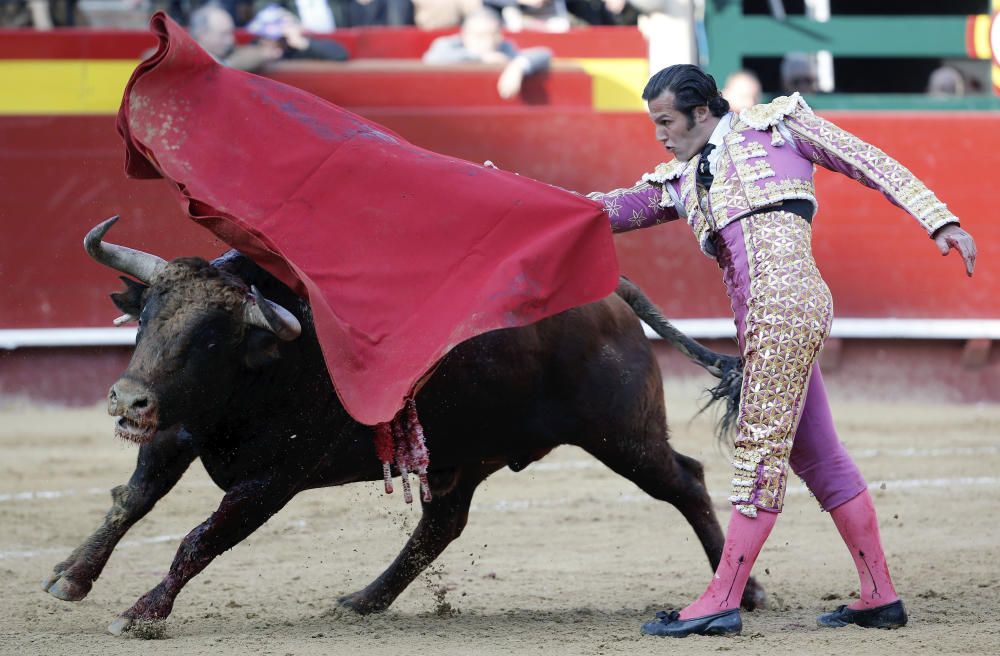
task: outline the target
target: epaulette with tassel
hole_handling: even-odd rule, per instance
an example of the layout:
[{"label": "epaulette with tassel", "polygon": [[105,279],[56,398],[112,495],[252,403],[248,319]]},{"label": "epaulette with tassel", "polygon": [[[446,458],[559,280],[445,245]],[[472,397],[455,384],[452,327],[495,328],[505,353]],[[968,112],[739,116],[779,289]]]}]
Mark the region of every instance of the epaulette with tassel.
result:
[{"label": "epaulette with tassel", "polygon": [[752,129],[763,131],[771,130],[771,143],[775,146],[784,146],[785,140],[777,126],[784,118],[800,108],[810,113],[813,111],[797,91],[788,96],[781,96],[768,103],[755,105],[739,112],[739,119]]}]

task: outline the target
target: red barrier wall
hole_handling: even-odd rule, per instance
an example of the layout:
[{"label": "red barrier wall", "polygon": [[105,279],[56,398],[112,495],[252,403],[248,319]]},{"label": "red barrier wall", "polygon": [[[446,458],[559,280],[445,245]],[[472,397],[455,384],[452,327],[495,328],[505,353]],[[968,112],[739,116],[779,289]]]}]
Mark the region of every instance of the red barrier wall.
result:
[{"label": "red barrier wall", "polygon": [[[0,289],[0,327],[104,326],[115,313],[105,297],[117,284],[112,273],[90,262],[80,242],[88,227],[116,212],[124,217],[112,236],[118,241],[169,257],[185,254],[213,255],[225,248],[182,216],[160,181],[128,181],[123,176],[122,148],[111,116],[60,116],[56,117],[0,117],[0,178],[5,236],[0,245],[4,284]],[[1000,223],[993,218],[990,190],[1000,151],[1000,117],[983,114],[931,114],[905,115],[828,113],[836,123],[880,145],[903,161],[950,205],[978,240],[981,255],[975,278],[967,280],[956,257],[941,258],[916,223],[876,193],[838,175],[819,173],[821,209],[815,223],[815,252],[833,291],[839,316],[868,317],[995,318],[1000,316],[1000,263],[995,255],[1000,241]],[[493,160],[498,166],[581,192],[630,184],[661,157],[643,114],[594,112],[580,108],[487,107],[475,109],[423,108],[365,109],[365,115],[390,127],[423,147],[476,161]],[[623,271],[637,280],[672,317],[728,317],[728,307],[714,263],[698,253],[687,227],[677,223],[617,238]]]}]

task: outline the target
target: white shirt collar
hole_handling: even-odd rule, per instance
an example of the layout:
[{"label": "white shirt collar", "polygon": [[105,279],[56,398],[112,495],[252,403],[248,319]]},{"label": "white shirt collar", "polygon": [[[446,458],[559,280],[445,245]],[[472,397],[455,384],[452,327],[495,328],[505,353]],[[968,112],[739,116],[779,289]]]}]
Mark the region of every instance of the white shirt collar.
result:
[{"label": "white shirt collar", "polygon": [[716,146],[708,155],[709,165],[710,172],[715,176],[717,163],[722,151],[719,147],[723,142],[724,137],[731,131],[731,125],[733,112],[729,112],[721,117],[708,142]]},{"label": "white shirt collar", "polygon": [[722,117],[721,117],[718,123],[710,137],[709,142],[717,146],[721,144],[725,135],[731,131],[731,121],[733,113],[729,112]]}]

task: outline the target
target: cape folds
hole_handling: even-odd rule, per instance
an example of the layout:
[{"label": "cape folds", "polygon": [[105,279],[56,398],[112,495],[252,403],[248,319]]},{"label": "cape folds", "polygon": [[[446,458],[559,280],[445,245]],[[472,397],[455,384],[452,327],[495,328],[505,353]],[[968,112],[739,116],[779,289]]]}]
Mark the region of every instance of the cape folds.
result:
[{"label": "cape folds", "polygon": [[150,26],[160,41],[156,52],[136,68],[126,88],[117,124],[126,147],[126,175],[135,178],[166,178],[189,217],[250,257],[309,301],[327,367],[343,405],[360,422],[371,425],[391,420],[435,363],[460,342],[490,330],[528,324],[569,308],[597,300],[614,291],[618,274],[610,227],[598,203],[537,181],[424,150],[386,129],[301,90],[220,65],[163,13],[155,14]]}]

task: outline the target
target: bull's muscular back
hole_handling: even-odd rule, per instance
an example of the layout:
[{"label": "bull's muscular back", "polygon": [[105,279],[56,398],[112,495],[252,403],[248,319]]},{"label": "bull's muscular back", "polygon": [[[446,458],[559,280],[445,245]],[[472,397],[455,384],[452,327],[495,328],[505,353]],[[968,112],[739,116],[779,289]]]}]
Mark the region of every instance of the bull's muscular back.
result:
[{"label": "bull's muscular back", "polygon": [[432,467],[456,465],[471,459],[492,460],[519,469],[560,444],[572,443],[583,446],[605,439],[630,439],[621,432],[624,425],[637,435],[646,435],[651,427],[665,438],[662,384],[657,363],[638,320],[625,302],[613,295],[601,301],[575,308],[525,327],[493,331],[463,343],[446,356],[418,396],[418,405],[430,442]]}]

